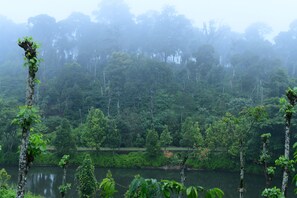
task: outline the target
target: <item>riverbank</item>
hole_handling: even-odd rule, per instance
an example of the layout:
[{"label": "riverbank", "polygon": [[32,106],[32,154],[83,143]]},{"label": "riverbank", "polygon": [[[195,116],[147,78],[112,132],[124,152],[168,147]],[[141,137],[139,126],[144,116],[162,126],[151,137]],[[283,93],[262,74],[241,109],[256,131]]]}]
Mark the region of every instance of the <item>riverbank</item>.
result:
[{"label": "riverbank", "polygon": [[[128,152],[122,150],[121,152],[107,151],[108,150],[96,152],[92,151],[82,151],[82,150],[71,155],[70,160],[70,166],[79,166],[83,160],[85,154],[90,154],[92,158],[93,162],[96,167],[109,168],[149,168],[169,170],[174,169],[172,170],[178,169],[181,162],[180,156],[183,151],[176,152],[166,151],[161,155],[157,157],[153,158],[148,157],[144,151],[140,151]],[[199,170],[217,170],[234,171],[238,171],[239,167],[238,163],[224,155],[220,154],[211,154],[204,158],[198,157],[193,156],[188,159],[187,164],[188,169]],[[34,161],[34,166],[57,166],[60,159],[54,152],[50,150],[44,153],[37,157]],[[8,157],[0,159],[0,164],[18,166],[18,154],[13,154]],[[246,168],[246,172],[253,173],[262,173],[262,167],[254,164],[247,164]]]}]

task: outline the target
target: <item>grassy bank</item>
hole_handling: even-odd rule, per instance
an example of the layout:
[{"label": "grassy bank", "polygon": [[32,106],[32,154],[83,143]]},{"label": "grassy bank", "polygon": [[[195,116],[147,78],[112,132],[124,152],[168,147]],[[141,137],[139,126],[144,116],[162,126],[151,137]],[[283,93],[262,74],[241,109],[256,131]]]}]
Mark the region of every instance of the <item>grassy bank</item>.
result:
[{"label": "grassy bank", "polygon": [[[154,158],[148,158],[144,152],[132,152],[125,154],[121,154],[110,152],[103,152],[97,153],[93,152],[89,152],[79,152],[75,154],[71,155],[70,165],[80,165],[83,160],[85,153],[89,153],[95,166],[99,167],[103,167],[126,168],[130,168],[153,167],[158,167],[166,165],[168,163],[168,159],[163,156],[161,156]],[[39,165],[57,165],[60,159],[53,153],[49,152],[44,154],[37,158],[34,164]]]},{"label": "grassy bank", "polygon": [[[80,150],[74,154],[71,154],[70,165],[75,166],[80,165],[83,160],[85,154],[88,153],[91,155],[93,162],[96,167],[117,168],[160,168],[164,167],[168,168],[172,167],[175,168],[179,166],[181,161],[180,157],[184,151],[180,149],[173,152],[168,150],[164,153],[157,157],[153,158],[148,157],[144,151],[135,151],[135,149],[129,148],[128,150],[124,149],[111,151],[107,149],[97,152],[93,150],[87,149]],[[239,168],[238,162],[234,159],[230,159],[227,155],[215,153],[213,153],[204,158],[200,156],[194,156],[189,158],[187,162],[187,166],[194,169],[213,170],[220,170],[237,171]],[[36,158],[34,161],[34,165],[43,166],[57,166],[60,159],[58,156],[56,156],[53,150],[49,150]],[[8,156],[10,157],[0,158],[0,164],[18,165],[18,154],[12,154]],[[247,164],[246,168],[247,172],[254,173],[262,173],[262,167],[252,164]]]}]

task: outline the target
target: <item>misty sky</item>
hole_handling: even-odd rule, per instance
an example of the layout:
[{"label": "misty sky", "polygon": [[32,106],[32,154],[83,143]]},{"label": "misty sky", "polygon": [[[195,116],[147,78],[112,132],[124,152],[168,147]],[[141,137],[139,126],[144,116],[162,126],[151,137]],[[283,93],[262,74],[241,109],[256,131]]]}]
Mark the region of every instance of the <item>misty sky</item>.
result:
[{"label": "misty sky", "polygon": [[[220,23],[229,25],[234,31],[243,32],[246,27],[250,24],[257,21],[263,22],[272,27],[275,32],[283,31],[288,29],[290,23],[295,19],[297,19],[297,11],[296,13],[297,4],[297,0],[125,0],[129,5],[132,13],[137,15],[144,13],[149,10],[160,10],[166,5],[171,5],[175,6],[178,13],[183,14],[192,20],[195,25],[199,26],[203,23],[213,19]],[[70,15],[71,12],[76,11],[91,15],[98,5],[101,0],[0,0],[1,4],[0,9],[0,14],[18,23],[22,22],[26,22],[27,18],[31,16],[35,16],[39,14],[47,14],[54,17],[58,20],[63,19]]]}]

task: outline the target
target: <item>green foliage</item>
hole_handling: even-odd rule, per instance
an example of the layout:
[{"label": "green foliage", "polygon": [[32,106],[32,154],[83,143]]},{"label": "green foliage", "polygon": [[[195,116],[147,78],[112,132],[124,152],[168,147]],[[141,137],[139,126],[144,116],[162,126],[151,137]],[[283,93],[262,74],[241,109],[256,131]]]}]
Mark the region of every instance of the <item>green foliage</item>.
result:
[{"label": "green foliage", "polygon": [[267,133],[263,134],[259,137],[261,137],[263,142],[265,142],[269,141],[269,140],[271,137],[271,133]]},{"label": "green foliage", "polygon": [[258,106],[256,107],[252,107],[244,109],[240,112],[238,117],[236,117],[230,113],[226,113],[224,117],[210,125],[206,130],[206,141],[210,149],[218,148],[223,151],[228,151],[226,152],[232,156],[236,156],[239,152],[240,144],[242,144],[242,148],[245,153],[247,149],[249,141],[254,131],[258,128],[260,128],[262,123],[265,122],[267,115],[264,106]]},{"label": "green foliage", "polygon": [[82,163],[83,164],[79,166],[76,171],[76,178],[78,183],[78,187],[79,197],[82,198],[89,198],[94,196],[96,191],[96,179],[94,173],[94,166],[91,159],[90,155],[86,154]]},{"label": "green foliage", "polygon": [[[111,152],[103,152],[98,155],[94,152],[91,152],[92,161],[94,162],[95,166],[103,167],[128,168],[154,167],[160,167],[166,165],[170,160],[163,156],[159,156],[152,161],[151,158],[148,158],[145,152],[130,152],[126,154],[119,154]],[[61,159],[58,156],[50,152],[47,152],[40,155],[34,162],[37,165],[57,165]],[[69,163],[73,165],[80,165],[84,158],[84,156],[87,152],[81,151],[72,156]],[[18,156],[16,155],[10,161],[15,162]]]},{"label": "green foliage", "polygon": [[243,109],[244,110],[240,112],[240,115],[244,116],[241,118],[245,118],[248,119],[253,122],[259,123],[264,122],[267,118],[267,112],[265,107],[263,106],[257,106],[255,107],[251,107]]},{"label": "green foliage", "polygon": [[161,184],[154,179],[145,179],[141,177],[138,175],[139,176],[135,176],[135,177],[131,183],[130,183],[128,191],[125,194],[125,198],[136,198],[140,197],[145,198],[154,198],[161,197],[162,195],[161,188]]},{"label": "green foliage", "polygon": [[172,194],[173,195],[176,195],[185,190],[185,187],[180,183],[173,180],[161,180],[162,185],[162,189],[163,195],[165,198],[170,198]]},{"label": "green foliage", "polygon": [[61,185],[58,187],[60,194],[64,196],[65,195],[67,191],[71,189],[71,183],[67,183],[62,185]]},{"label": "green foliage", "polygon": [[187,162],[187,165],[191,167],[193,167],[199,169],[219,170],[237,170],[237,165],[236,163],[228,153],[224,153],[220,152],[221,153],[210,153],[207,157],[206,159],[202,160],[199,159],[199,156],[194,158],[192,157],[189,158]]},{"label": "green foliage", "polygon": [[290,120],[293,114],[294,112],[295,114],[295,111],[294,106],[290,103],[284,98],[280,98],[280,112],[282,112],[283,113],[285,118],[288,120]]},{"label": "green foliage", "polygon": [[58,188],[62,197],[64,197],[67,191],[71,189],[71,185],[70,183],[66,183],[66,169],[69,163],[70,156],[68,155],[64,155],[61,159],[58,164],[60,167],[64,169],[64,173],[62,181],[62,186],[61,184]]},{"label": "green foliage", "polygon": [[266,198],[285,198],[285,197],[279,188],[276,188],[275,186],[272,188],[265,188],[262,193],[261,195]]},{"label": "green foliage", "polygon": [[0,189],[4,188],[7,189],[8,187],[8,181],[10,180],[11,176],[9,175],[8,174],[4,168],[3,167],[0,171]]},{"label": "green foliage", "polygon": [[118,148],[120,145],[121,140],[121,136],[118,129],[117,130],[116,122],[113,120],[108,119],[107,121],[107,125],[106,138],[104,144],[104,146],[112,148]]},{"label": "green foliage", "polygon": [[155,179],[145,179],[141,177],[138,175],[139,176],[135,176],[134,180],[130,183],[129,188],[125,195],[126,198],[136,198],[140,197],[145,198],[157,198],[162,197],[167,198],[174,197],[180,194],[185,194],[187,198],[198,198],[198,192],[200,192],[204,194],[206,198],[221,198],[224,196],[224,192],[220,189],[219,188],[215,188],[209,189],[207,190],[200,186],[196,187],[194,186],[186,187],[182,184],[173,180],[162,180],[159,182]]},{"label": "green foliage", "polygon": [[[48,165],[57,166],[57,165],[59,162],[61,158],[57,158],[59,157],[55,154],[51,152],[45,152],[41,154],[41,155],[34,159],[34,164],[37,165]],[[79,164],[78,162],[77,164]]]},{"label": "green foliage", "polygon": [[[288,40],[294,42],[295,27],[276,38],[275,44],[271,45],[255,33],[236,34],[226,28],[222,29],[212,23],[202,29],[193,28],[189,20],[169,9],[165,9],[152,15],[145,15],[136,23],[127,9],[111,12],[105,12],[104,7],[99,12],[99,17],[105,13],[125,13],[117,15],[105,16],[108,23],[100,27],[100,35],[96,30],[97,24],[80,15],[71,16],[60,24],[50,17],[34,17],[29,21],[32,26],[29,30],[31,34],[42,40],[45,46],[42,54],[46,59],[47,68],[42,71],[42,78],[48,80],[46,84],[41,85],[38,95],[38,100],[46,121],[53,117],[67,117],[74,127],[83,122],[91,106],[98,107],[112,118],[117,115],[118,122],[117,131],[110,128],[101,130],[98,126],[90,127],[86,122],[85,127],[77,129],[75,138],[78,146],[100,147],[105,146],[116,148],[121,141],[121,146],[145,146],[144,140],[146,129],[153,123],[159,133],[164,125],[168,125],[173,138],[173,145],[178,147],[181,139],[190,147],[186,142],[193,141],[197,137],[181,132],[181,122],[188,117],[197,118],[201,134],[206,136],[209,151],[216,150],[223,154],[204,161],[191,159],[191,165],[197,167],[211,168],[232,167],[239,149],[239,139],[244,141],[246,154],[255,159],[255,152],[251,152],[248,148],[257,148],[259,130],[254,126],[251,134],[248,130],[253,122],[250,116],[239,113],[242,109],[260,104],[273,105],[267,101],[280,96],[289,85],[294,85],[296,62],[293,45],[287,45]],[[20,32],[3,30],[0,66],[2,71],[0,92],[5,96],[10,95],[19,100],[20,96],[19,91],[20,84],[19,75],[25,75],[25,72],[14,72],[16,63],[13,59],[15,51],[8,45],[14,35],[8,32]],[[104,154],[101,160],[96,159],[98,164],[120,166],[139,166],[162,164],[164,160],[159,158],[151,162],[144,159],[142,152],[133,154],[109,157]],[[14,127],[5,127],[10,117],[5,111],[0,110],[1,142],[3,153],[8,150],[15,151],[15,146],[10,148],[10,142],[17,142]],[[33,53],[26,50],[25,57],[27,66],[36,73],[39,62],[34,56],[38,46],[32,38],[28,37],[18,41],[20,45],[24,43],[32,44]],[[282,126],[270,119],[270,128],[275,144],[279,139],[278,129]],[[77,48],[77,61],[82,65],[74,64],[63,67],[65,63],[73,61],[71,49]],[[288,100],[294,102],[296,95],[296,88],[287,90]],[[55,137],[55,127],[59,124],[48,124],[50,137]],[[143,38],[135,41],[133,31],[142,32]],[[49,155],[42,155],[39,161],[50,161],[53,157]],[[124,21],[127,27],[114,29],[120,21]],[[170,56],[182,58],[180,65],[174,60],[170,62]],[[281,143],[276,143],[271,153],[276,154]],[[8,161],[14,158],[14,154],[8,154],[2,158]],[[223,119],[225,112],[231,112],[233,117]],[[288,115],[295,111],[289,106],[285,106]],[[266,153],[261,156],[261,162],[266,160],[270,157]],[[22,27],[9,22],[5,27]],[[275,119],[275,108],[270,111],[271,118]],[[141,49],[141,53],[134,56],[135,49]],[[279,49],[279,60],[273,56]],[[165,144],[164,138],[160,135],[161,145]],[[223,66],[230,61],[232,68]],[[110,2],[109,8],[118,8]],[[73,21],[77,22],[75,26],[69,26]],[[199,45],[202,43],[211,43],[214,45]],[[77,31],[81,34],[70,34]],[[195,31],[200,34],[191,35]],[[251,32],[261,32],[256,29]],[[211,36],[212,42],[207,42]],[[89,42],[91,37],[96,39]],[[194,57],[195,61],[190,61]]]},{"label": "green foliage", "polygon": [[63,155],[63,156],[59,162],[58,165],[62,168],[68,167],[67,166],[69,163],[70,155]]},{"label": "green foliage", "polygon": [[269,166],[271,167],[267,167],[266,171],[269,176],[271,176],[275,175],[275,173],[276,167]]},{"label": "green foliage", "polygon": [[41,122],[40,121],[40,117],[38,109],[32,106],[27,106],[28,105],[24,106],[20,106],[19,108],[19,112],[16,117],[17,118],[13,119],[12,123],[18,125],[22,128],[28,130],[33,124]]},{"label": "green foliage", "polygon": [[48,141],[43,139],[43,135],[41,134],[31,134],[30,137],[28,147],[27,153],[28,155],[28,160],[31,162],[33,162],[34,158],[38,156],[42,153],[46,151],[47,142]]},{"label": "green foliage", "polygon": [[86,125],[86,130],[84,136],[85,141],[89,147],[94,147],[98,150],[100,150],[100,148],[104,142],[106,138],[106,133],[108,125],[107,126],[108,122],[107,119],[104,115],[102,111],[99,109],[91,108],[89,111],[87,118]]},{"label": "green foliage", "polygon": [[218,148],[222,149],[233,156],[237,154],[238,152],[238,147],[239,145],[238,140],[238,136],[241,131],[242,130],[238,130],[239,126],[238,122],[239,122],[237,118],[235,118],[232,114],[228,113],[224,116],[224,117],[210,125],[206,130],[206,140],[208,148],[213,149]]},{"label": "green foliage", "polygon": [[11,198],[15,197],[15,191],[11,191],[11,190],[8,185],[8,181],[10,180],[11,176],[9,175],[8,174],[5,169],[2,168],[0,171],[0,197],[7,198]]},{"label": "green foliage", "polygon": [[0,134],[1,154],[0,156],[6,158],[4,159],[8,159],[15,154],[12,154],[17,151],[18,147],[17,127],[12,125],[11,126],[11,121],[15,117],[17,113],[17,109],[14,107],[19,105],[16,101],[16,100],[11,98],[5,97],[5,100],[4,98],[0,96],[0,118],[1,116],[0,123]]},{"label": "green foliage", "polygon": [[283,168],[287,167],[289,171],[293,171],[294,172],[295,170],[294,165],[295,161],[294,160],[290,160],[287,158],[283,156],[280,156],[279,158],[275,160],[275,164],[280,167]]},{"label": "green foliage", "polygon": [[34,41],[32,37],[25,37],[22,39],[18,39],[18,45],[24,49],[25,51],[25,55],[24,59],[25,63],[24,65],[29,67],[29,70],[30,74],[33,74],[33,79],[35,79],[35,74],[38,70],[39,65],[41,61],[42,60],[37,58],[38,53],[37,50],[40,46],[39,44]]},{"label": "green foliage", "polygon": [[100,197],[107,198],[112,198],[113,196],[117,191],[115,187],[115,182],[113,178],[112,177],[111,171],[109,169],[106,175],[106,179],[105,177],[99,185],[100,195]]},{"label": "green foliage", "polygon": [[181,131],[182,137],[182,138],[180,141],[180,145],[185,147],[202,146],[204,142],[203,143],[203,138],[201,133],[199,124],[198,122],[194,122],[189,116],[182,125]]},{"label": "green foliage", "polygon": [[32,37],[26,37],[28,36],[25,37],[22,39],[19,38],[18,40],[18,44],[22,43],[23,42],[28,42],[32,44],[32,46],[31,47],[36,50],[36,49],[40,48],[40,44],[39,44],[35,42],[34,41]]},{"label": "green foliage", "polygon": [[14,189],[10,189],[2,188],[0,190],[0,197],[3,198],[15,198],[16,196],[15,190]]},{"label": "green foliage", "polygon": [[[6,171],[6,170],[2,168],[0,171],[0,197],[3,198],[14,198],[16,197],[16,193],[15,189],[9,186],[8,183],[11,177]],[[34,196],[29,192],[25,194],[25,198],[40,198],[40,196]]]},{"label": "green foliage", "polygon": [[198,191],[196,187],[191,186],[186,189],[186,194],[188,198],[197,198],[198,196]]},{"label": "green foliage", "polygon": [[266,133],[264,134],[263,134],[260,136],[262,140],[262,142],[265,146],[265,150],[264,148],[262,149],[259,162],[263,164],[264,163],[268,163],[268,162],[271,158],[271,157],[268,152],[266,147],[268,146],[269,140],[271,136],[271,134],[270,133]]},{"label": "green foliage", "polygon": [[132,145],[140,148],[144,147],[145,143],[145,141],[143,137],[138,133],[137,133],[134,145]]},{"label": "green foliage", "polygon": [[166,125],[160,136],[160,144],[161,146],[166,148],[167,147],[171,145],[173,139],[170,132],[169,131],[168,126]]},{"label": "green foliage", "polygon": [[[0,188],[0,197],[3,198],[14,198],[16,197],[16,193],[15,189],[10,187],[11,188],[6,189],[2,188],[1,190]],[[24,198],[43,198],[40,196],[36,196],[29,192],[25,193],[25,194]]]},{"label": "green foliage", "polygon": [[75,152],[76,148],[74,137],[73,138],[72,133],[71,126],[68,120],[64,119],[61,122],[60,126],[58,127],[56,132],[56,136],[53,142],[54,147],[55,145],[56,152],[59,157],[64,155],[65,154],[70,154]]},{"label": "green foliage", "polygon": [[295,103],[297,98],[297,87],[292,88],[294,89],[288,88],[286,91],[286,95],[291,105],[292,103],[293,107]]},{"label": "green foliage", "polygon": [[160,155],[161,151],[161,149],[159,139],[158,133],[154,130],[149,130],[147,131],[146,142],[146,152],[149,157],[156,157]]},{"label": "green foliage", "polygon": [[[294,43],[294,28],[276,37],[274,45],[266,41],[256,32],[263,32],[257,29],[248,30],[245,34],[238,34],[227,28],[223,28],[212,22],[200,29],[192,26],[191,22],[171,9],[165,9],[152,15],[145,14],[137,24],[128,9],[118,9],[117,3],[106,3],[113,12],[107,12],[103,7],[98,11],[98,15],[105,13],[120,13],[116,16],[103,16],[109,22],[98,29],[98,24],[79,14],[73,15],[65,20],[62,25],[49,16],[41,16],[33,17],[29,20],[32,27],[27,31],[43,42],[42,56],[46,59],[46,69],[42,70],[42,77],[48,83],[41,85],[38,100],[46,120],[53,116],[68,118],[74,127],[84,121],[91,106],[98,107],[113,118],[117,115],[123,123],[118,129],[119,133],[122,137],[122,146],[134,146],[137,132],[143,138],[149,122],[154,123],[157,131],[164,125],[168,125],[174,139],[173,145],[177,147],[182,136],[180,130],[182,121],[187,117],[196,117],[199,122],[201,131],[204,136],[204,127],[223,117],[225,112],[231,112],[235,117],[243,108],[267,103],[267,101],[282,95],[286,87],[295,85],[295,65],[294,48],[286,42]],[[19,100],[21,87],[19,77],[24,76],[26,72],[15,72],[16,63],[14,58],[17,53],[9,44],[15,35],[9,32],[26,31],[20,26],[4,20],[3,27],[9,27],[3,30],[0,64],[1,70],[1,93]],[[32,44],[33,51],[39,47],[30,36],[18,41],[19,44],[25,43]],[[27,64],[33,64],[37,63],[33,53],[26,51],[25,58],[30,60]],[[75,59],[78,63],[68,64],[73,61],[71,49],[75,48],[77,52]],[[127,27],[116,29],[111,27],[118,27],[119,21],[124,21]],[[232,145],[232,149],[228,148],[229,153],[236,154],[236,145]],[[257,132],[251,138],[247,138],[252,143],[256,143]],[[278,124],[272,122],[273,134],[277,129]],[[142,35],[142,39],[135,39],[135,33]],[[287,92],[287,96],[294,95],[294,89]],[[141,48],[141,53],[136,56],[134,51]],[[150,120],[152,116],[142,112],[152,112],[154,119]],[[124,118],[133,114],[134,119]],[[177,64],[177,57],[181,57],[181,62]],[[225,66],[229,61],[233,68]],[[85,146],[79,138],[79,146]],[[279,54],[277,60],[273,54]],[[119,115],[118,111],[117,101],[119,101]],[[78,31],[81,34],[71,34]],[[208,42],[210,36],[213,42]],[[98,21],[103,20],[98,16]],[[75,21],[76,25],[70,25]]]},{"label": "green foliage", "polygon": [[264,163],[270,160],[271,158],[271,157],[266,151],[264,154],[263,150],[260,156],[259,162],[262,163]]},{"label": "green foliage", "polygon": [[224,195],[224,193],[221,189],[217,188],[214,188],[210,189],[206,191],[206,195],[205,198],[222,198]]}]

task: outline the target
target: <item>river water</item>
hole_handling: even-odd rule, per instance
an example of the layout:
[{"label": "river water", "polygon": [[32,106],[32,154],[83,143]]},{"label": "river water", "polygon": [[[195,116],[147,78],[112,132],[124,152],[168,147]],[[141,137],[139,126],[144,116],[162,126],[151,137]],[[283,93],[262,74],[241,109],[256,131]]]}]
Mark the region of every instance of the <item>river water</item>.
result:
[{"label": "river water", "polygon": [[[218,187],[222,189],[225,194],[225,198],[238,198],[238,187],[239,175],[238,173],[218,171],[186,171],[186,177],[187,175],[186,184],[189,185],[202,186],[207,188]],[[60,197],[59,195],[58,186],[61,184],[63,171],[58,167],[32,167],[29,173],[27,184],[27,189],[35,194],[51,198]],[[133,179],[135,175],[140,174],[142,177],[147,178],[166,179],[179,181],[179,171],[177,170],[140,169],[110,169],[117,184],[116,188],[118,191],[116,197],[124,197],[123,194],[127,189],[129,184]],[[265,185],[264,176],[258,175],[246,174],[246,191],[245,198],[256,198],[261,197],[260,195]],[[74,178],[75,168],[67,168],[67,182],[72,182],[72,188],[66,197],[78,197],[75,187]],[[17,167],[4,167],[12,177],[11,181],[16,184],[17,178]],[[105,168],[96,168],[95,172],[96,178],[100,181],[104,178],[108,170]],[[293,195],[292,190],[293,186],[291,186],[289,198],[297,197]],[[279,186],[279,182],[275,184]],[[279,178],[274,180],[280,180]]]}]

